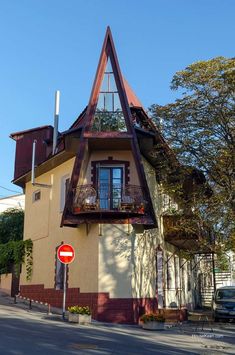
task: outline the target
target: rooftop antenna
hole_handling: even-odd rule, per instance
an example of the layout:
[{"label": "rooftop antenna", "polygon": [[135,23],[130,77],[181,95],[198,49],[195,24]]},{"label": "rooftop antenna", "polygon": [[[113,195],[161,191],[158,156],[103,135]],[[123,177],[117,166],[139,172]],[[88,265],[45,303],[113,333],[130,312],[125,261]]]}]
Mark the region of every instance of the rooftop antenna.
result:
[{"label": "rooftop antenna", "polygon": [[56,150],[58,135],[58,130],[59,114],[60,96],[60,91],[57,90],[55,93],[55,105],[54,118],[54,122],[53,139],[53,143],[52,154],[53,156],[56,152]]}]

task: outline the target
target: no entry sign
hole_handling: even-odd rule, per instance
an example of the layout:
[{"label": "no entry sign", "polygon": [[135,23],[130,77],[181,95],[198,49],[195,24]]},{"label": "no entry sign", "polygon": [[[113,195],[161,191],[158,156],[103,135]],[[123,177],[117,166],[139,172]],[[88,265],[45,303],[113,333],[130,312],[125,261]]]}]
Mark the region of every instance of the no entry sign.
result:
[{"label": "no entry sign", "polygon": [[72,263],[75,257],[75,252],[72,246],[68,244],[63,244],[58,248],[57,252],[57,256],[61,263],[67,264]]}]

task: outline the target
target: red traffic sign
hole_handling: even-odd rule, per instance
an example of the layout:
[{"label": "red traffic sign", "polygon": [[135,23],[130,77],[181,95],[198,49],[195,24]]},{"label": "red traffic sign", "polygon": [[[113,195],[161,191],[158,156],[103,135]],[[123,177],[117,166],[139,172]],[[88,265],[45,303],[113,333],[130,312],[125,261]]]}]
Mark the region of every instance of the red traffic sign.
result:
[{"label": "red traffic sign", "polygon": [[61,263],[67,264],[72,263],[75,257],[75,253],[74,249],[71,245],[67,244],[63,244],[58,248],[57,252],[57,256]]}]

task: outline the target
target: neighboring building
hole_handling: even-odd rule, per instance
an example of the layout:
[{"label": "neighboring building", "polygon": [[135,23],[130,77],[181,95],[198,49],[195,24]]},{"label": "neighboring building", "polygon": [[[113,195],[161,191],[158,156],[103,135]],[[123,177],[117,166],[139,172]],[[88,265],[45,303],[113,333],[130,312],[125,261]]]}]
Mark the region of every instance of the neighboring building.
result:
[{"label": "neighboring building", "polygon": [[[78,304],[91,306],[93,318],[104,321],[136,323],[143,312],[163,308],[171,310],[180,309],[183,317],[183,306],[192,308],[195,304],[193,269],[192,262],[184,259],[178,254],[179,249],[201,252],[197,243],[197,236],[172,234],[172,227],[180,221],[179,215],[175,218],[171,211],[179,211],[179,206],[164,191],[161,176],[165,176],[160,164],[163,160],[171,167],[179,165],[173,154],[148,116],[121,73],[110,30],[108,27],[104,42],[89,104],[69,129],[63,133],[59,133],[54,154],[52,150],[53,127],[46,126],[11,134],[16,143],[16,153],[14,183],[24,188],[26,197],[24,238],[32,238],[34,247],[33,256],[34,260],[32,280],[27,282],[24,266],[21,277],[20,291],[23,296],[31,297],[35,300],[46,301],[55,306],[62,307],[63,267],[57,260],[56,251],[61,243],[69,243],[76,249],[75,260],[68,268],[67,306]],[[36,155],[35,184],[31,183],[32,142],[37,140]],[[197,181],[191,176],[192,185]]]},{"label": "neighboring building", "polygon": [[23,194],[16,194],[18,195],[14,195],[0,198],[0,213],[1,213],[8,209],[13,208],[17,208],[24,209],[25,207],[25,195]]}]

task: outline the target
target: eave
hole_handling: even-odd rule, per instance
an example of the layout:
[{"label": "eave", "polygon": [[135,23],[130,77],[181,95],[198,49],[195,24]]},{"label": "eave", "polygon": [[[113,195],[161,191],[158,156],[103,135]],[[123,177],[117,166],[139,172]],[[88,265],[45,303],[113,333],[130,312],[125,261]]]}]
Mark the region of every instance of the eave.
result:
[{"label": "eave", "polygon": [[[77,152],[80,141],[81,127],[76,127],[63,132],[59,136],[57,147],[57,153],[53,156],[51,155],[42,163],[35,167],[35,177],[38,177],[44,174],[53,169],[75,156],[76,152]],[[12,182],[20,187],[24,188],[25,184],[30,181],[31,177],[31,168],[28,172],[14,180]]]},{"label": "eave", "polygon": [[[66,152],[65,150],[58,153],[45,161],[36,167],[35,168],[35,176],[36,178],[44,174],[60,165],[66,161],[74,157],[74,153],[70,151],[71,152]],[[12,181],[12,183],[21,187],[24,188],[27,182],[28,183],[31,179],[31,171],[30,169],[27,173]]]}]

